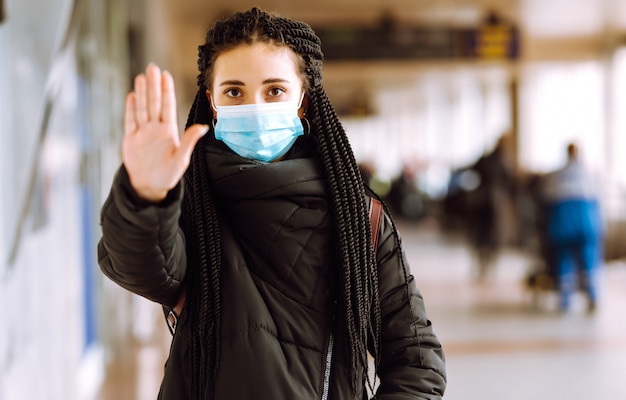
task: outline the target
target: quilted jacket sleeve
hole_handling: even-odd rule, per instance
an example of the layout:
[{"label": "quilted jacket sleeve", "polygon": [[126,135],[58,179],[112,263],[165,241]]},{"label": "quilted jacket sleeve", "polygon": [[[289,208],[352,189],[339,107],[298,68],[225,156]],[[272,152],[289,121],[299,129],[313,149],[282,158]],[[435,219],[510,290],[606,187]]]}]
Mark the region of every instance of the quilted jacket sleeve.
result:
[{"label": "quilted jacket sleeve", "polygon": [[101,218],[102,236],[98,244],[98,262],[103,273],[114,282],[134,293],[156,302],[170,307],[175,305],[182,287],[181,283],[186,273],[186,259],[184,237],[178,225],[182,195],[182,183],[172,190],[164,201],[158,204],[142,204],[132,188],[125,168],[122,166],[117,172],[108,197],[101,210]]},{"label": "quilted jacket sleeve", "polygon": [[377,258],[379,269],[379,277],[382,323],[379,376],[381,381],[375,398],[379,400],[439,399],[443,396],[446,385],[445,363],[442,347],[426,314],[424,301],[410,272],[408,263],[401,245],[396,240],[389,216],[385,215],[381,227]]}]

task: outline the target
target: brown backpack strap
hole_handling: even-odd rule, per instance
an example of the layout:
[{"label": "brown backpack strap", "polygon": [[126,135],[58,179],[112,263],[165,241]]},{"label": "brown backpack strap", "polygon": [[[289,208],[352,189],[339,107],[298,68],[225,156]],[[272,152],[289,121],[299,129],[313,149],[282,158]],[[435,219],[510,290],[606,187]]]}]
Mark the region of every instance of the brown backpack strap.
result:
[{"label": "brown backpack strap", "polygon": [[370,199],[370,207],[369,214],[371,226],[372,238],[372,244],[374,252],[375,256],[377,251],[378,245],[378,241],[381,224],[383,213],[383,207],[381,201],[372,197]]},{"label": "brown backpack strap", "polygon": [[[375,257],[377,252],[379,234],[380,230],[383,213],[383,209],[381,201],[372,197],[370,199],[370,205],[369,214],[371,226],[372,238],[372,243]],[[183,287],[177,304],[167,313],[166,318],[171,333],[174,334],[178,323],[178,320],[184,307],[186,298],[186,292]]]}]

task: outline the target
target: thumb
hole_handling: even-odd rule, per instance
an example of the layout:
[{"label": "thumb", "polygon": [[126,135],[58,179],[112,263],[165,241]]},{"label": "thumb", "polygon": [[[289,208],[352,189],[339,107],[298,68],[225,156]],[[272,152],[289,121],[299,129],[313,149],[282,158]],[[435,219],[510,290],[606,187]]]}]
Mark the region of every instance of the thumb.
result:
[{"label": "thumb", "polygon": [[184,159],[186,164],[189,162],[192,153],[195,146],[200,139],[207,133],[209,129],[209,125],[194,124],[185,130],[183,135],[180,140],[180,145],[178,155]]}]

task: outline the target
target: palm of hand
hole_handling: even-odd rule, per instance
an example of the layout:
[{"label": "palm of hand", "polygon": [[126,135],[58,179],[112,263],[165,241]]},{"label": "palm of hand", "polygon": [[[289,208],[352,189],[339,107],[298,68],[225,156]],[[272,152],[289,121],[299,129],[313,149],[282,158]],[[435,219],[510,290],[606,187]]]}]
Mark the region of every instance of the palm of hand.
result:
[{"label": "palm of hand", "polygon": [[135,90],[127,95],[125,108],[124,135],[122,146],[122,159],[130,178],[131,184],[139,197],[148,201],[156,202],[164,199],[169,191],[180,181],[188,165],[194,145],[207,130],[207,126],[195,125],[188,129],[183,137],[179,138],[176,116],[176,101],[172,76],[166,72],[162,73],[158,67],[152,65],[147,68],[146,73],[138,75],[135,80]]}]

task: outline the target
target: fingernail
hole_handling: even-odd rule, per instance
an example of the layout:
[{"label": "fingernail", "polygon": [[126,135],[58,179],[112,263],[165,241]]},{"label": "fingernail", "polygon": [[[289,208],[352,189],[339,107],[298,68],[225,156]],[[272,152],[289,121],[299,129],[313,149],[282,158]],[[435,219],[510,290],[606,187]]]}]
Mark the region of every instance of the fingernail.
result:
[{"label": "fingernail", "polygon": [[201,135],[205,135],[209,130],[209,125],[204,125],[202,126]]}]

